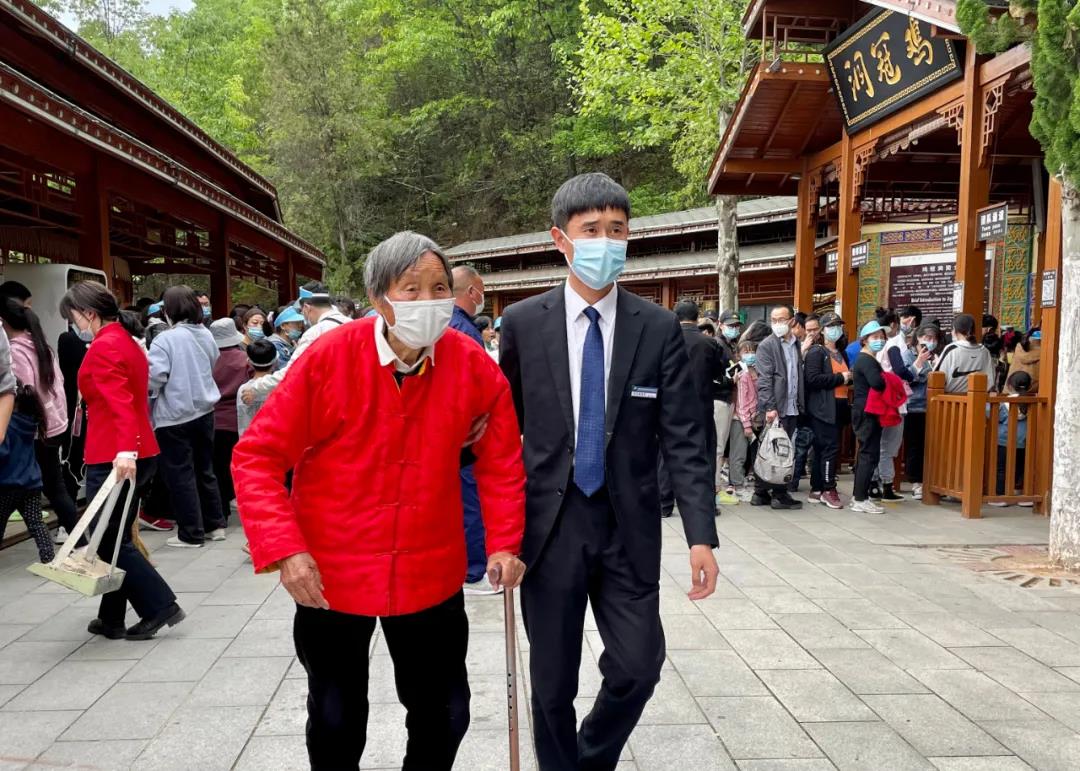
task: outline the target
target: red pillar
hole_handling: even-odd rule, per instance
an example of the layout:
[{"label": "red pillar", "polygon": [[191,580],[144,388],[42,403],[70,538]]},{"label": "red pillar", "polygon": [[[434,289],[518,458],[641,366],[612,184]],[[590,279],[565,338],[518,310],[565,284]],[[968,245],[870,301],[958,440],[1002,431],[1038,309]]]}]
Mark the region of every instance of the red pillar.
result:
[{"label": "red pillar", "polygon": [[213,318],[222,318],[227,316],[232,305],[231,292],[231,269],[229,257],[229,219],[223,215],[217,218],[217,222],[210,232],[210,241],[212,265],[212,270],[210,280],[210,295]]},{"label": "red pillar", "polygon": [[104,170],[99,162],[95,161],[93,170],[88,174],[76,176],[76,205],[81,221],[78,264],[104,271],[111,287],[114,282],[114,268],[112,262],[109,228],[109,210],[108,193]]}]

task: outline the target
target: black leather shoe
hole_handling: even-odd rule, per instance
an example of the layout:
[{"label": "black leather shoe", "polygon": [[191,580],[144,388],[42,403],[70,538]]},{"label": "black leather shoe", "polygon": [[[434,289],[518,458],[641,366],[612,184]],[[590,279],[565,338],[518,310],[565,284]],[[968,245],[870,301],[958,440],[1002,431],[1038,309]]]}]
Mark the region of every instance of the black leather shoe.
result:
[{"label": "black leather shoe", "polygon": [[803,505],[802,501],[796,500],[786,493],[781,495],[776,495],[773,497],[772,504],[773,508],[780,509],[801,509]]},{"label": "black leather shoe", "polygon": [[172,627],[184,620],[186,613],[175,603],[173,603],[153,618],[143,620],[127,629],[125,636],[127,640],[147,640],[153,638],[157,631],[166,625]]},{"label": "black leather shoe", "polygon": [[770,497],[766,495],[755,493],[750,500],[750,504],[753,506],[766,506],[770,504]]},{"label": "black leather shoe", "polygon": [[88,625],[87,630],[89,633],[102,636],[108,639],[121,639],[125,637],[126,631],[122,624],[115,626],[106,625],[100,618],[94,618]]}]

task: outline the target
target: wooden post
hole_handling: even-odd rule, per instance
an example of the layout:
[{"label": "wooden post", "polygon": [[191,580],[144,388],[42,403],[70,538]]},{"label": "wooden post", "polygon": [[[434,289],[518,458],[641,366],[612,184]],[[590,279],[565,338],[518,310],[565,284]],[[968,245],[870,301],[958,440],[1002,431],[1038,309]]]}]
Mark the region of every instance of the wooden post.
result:
[{"label": "wooden post", "polygon": [[674,303],[672,289],[672,279],[664,279],[661,283],[661,306],[667,309],[672,309]]},{"label": "wooden post", "polygon": [[811,313],[813,309],[815,251],[816,220],[814,215],[815,203],[811,198],[810,176],[804,160],[802,176],[799,181],[796,226],[796,242],[794,266],[794,305],[796,309],[805,313]]},{"label": "wooden post", "polygon": [[855,173],[854,148],[846,129],[843,134],[840,164],[839,224],[836,298],[841,307],[841,315],[847,327],[849,337],[853,339],[858,336],[858,275],[851,270],[851,246],[860,240],[861,228],[861,213],[858,208],[859,203],[855,198]]},{"label": "wooden post", "polygon": [[923,505],[940,505],[940,496],[932,488],[940,472],[942,451],[946,441],[941,435],[939,415],[940,406],[934,404],[933,398],[944,393],[946,377],[943,372],[931,372],[928,379],[927,397],[926,433],[924,438]]},{"label": "wooden post", "polygon": [[974,373],[968,376],[968,387],[966,403],[966,410],[962,435],[953,439],[953,447],[963,453],[962,484],[962,513],[965,518],[980,518],[984,486],[985,457],[986,449],[986,413],[988,380],[985,373]]},{"label": "wooden post", "polygon": [[983,123],[983,97],[979,76],[979,69],[974,45],[967,46],[963,104],[964,108],[961,134],[958,209],[958,239],[957,243],[955,281],[963,283],[963,311],[972,315],[979,321],[983,313],[985,272],[985,244],[977,240],[977,210],[989,204],[990,169],[980,164]]},{"label": "wooden post", "polygon": [[212,265],[212,270],[210,280],[210,298],[213,317],[217,319],[226,317],[231,307],[231,269],[229,257],[228,218],[222,215],[210,232],[210,241]]},{"label": "wooden post", "polygon": [[285,259],[281,267],[280,278],[278,284],[278,295],[279,305],[286,305],[293,302],[297,298],[298,289],[294,253],[287,249],[285,255]]},{"label": "wooden post", "polygon": [[[1053,411],[1055,407],[1059,348],[1061,329],[1060,308],[1062,241],[1062,187],[1058,179],[1051,179],[1047,204],[1044,258],[1044,270],[1056,272],[1056,301],[1053,307],[1042,309],[1040,372],[1038,396],[1046,398],[1048,414],[1037,423],[1041,436],[1030,436],[1027,445],[1038,453],[1035,494],[1043,496],[1042,502],[1035,505],[1035,513],[1049,515],[1053,474],[1054,428]],[[1041,285],[1042,275],[1037,273],[1034,281]]]},{"label": "wooden post", "polygon": [[112,263],[109,227],[109,211],[108,192],[105,182],[104,170],[99,162],[95,161],[93,171],[85,175],[81,175],[76,178],[76,207],[81,220],[78,261],[80,265],[99,269],[105,272],[110,288],[114,283],[114,268]]}]

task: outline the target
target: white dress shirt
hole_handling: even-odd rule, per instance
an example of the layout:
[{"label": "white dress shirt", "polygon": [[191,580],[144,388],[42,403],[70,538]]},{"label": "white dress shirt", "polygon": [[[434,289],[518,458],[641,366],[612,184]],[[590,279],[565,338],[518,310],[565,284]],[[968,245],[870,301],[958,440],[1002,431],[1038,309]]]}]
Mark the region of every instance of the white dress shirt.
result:
[{"label": "white dress shirt", "polygon": [[[583,311],[590,306],[567,282],[564,287],[570,382],[572,396],[575,438],[578,428],[583,349],[588,331],[591,323]],[[617,305],[617,288],[613,285],[607,294],[593,306],[600,315],[599,324],[603,339],[604,358],[605,405],[607,404],[608,384],[610,378]]]},{"label": "white dress shirt", "polygon": [[431,364],[434,365],[434,345],[423,350],[414,365],[409,365],[402,361],[394,351],[387,338],[385,322],[380,314],[376,320],[374,327],[374,334],[380,365],[384,367],[393,363],[396,371],[403,374],[411,373],[418,368],[425,358],[430,359]]}]

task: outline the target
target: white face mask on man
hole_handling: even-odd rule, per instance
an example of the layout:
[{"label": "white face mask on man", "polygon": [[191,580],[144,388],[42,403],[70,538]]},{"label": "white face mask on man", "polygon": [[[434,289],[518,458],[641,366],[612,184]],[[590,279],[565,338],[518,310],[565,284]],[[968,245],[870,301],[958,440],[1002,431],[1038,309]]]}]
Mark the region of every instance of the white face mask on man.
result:
[{"label": "white face mask on man", "polygon": [[392,301],[387,298],[386,302],[392,307],[396,323],[387,326],[395,337],[410,348],[419,350],[429,347],[439,340],[448,327],[453,314],[454,302],[453,298],[416,301]]}]

